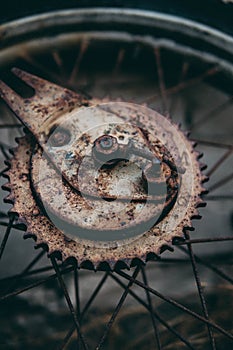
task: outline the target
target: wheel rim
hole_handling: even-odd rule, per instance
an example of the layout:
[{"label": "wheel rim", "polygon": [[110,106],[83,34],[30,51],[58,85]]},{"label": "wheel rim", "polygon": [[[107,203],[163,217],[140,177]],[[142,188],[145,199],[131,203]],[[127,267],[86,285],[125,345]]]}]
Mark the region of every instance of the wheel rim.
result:
[{"label": "wheel rim", "polygon": [[[138,286],[140,297],[144,288],[146,308],[152,318],[151,329],[158,348],[168,348],[179,342],[179,346],[198,349],[207,346],[214,349],[214,337],[219,349],[226,347],[230,344],[229,329],[230,314],[225,311],[223,316],[221,303],[216,309],[213,300],[223,299],[222,289],[226,299],[230,299],[228,285],[232,280],[229,274],[230,254],[230,219],[231,209],[229,204],[232,197],[230,190],[232,151],[230,127],[229,123],[224,125],[229,117],[229,107],[232,101],[229,92],[232,82],[232,67],[229,60],[232,47],[232,38],[226,35],[193,22],[165,15],[133,10],[92,10],[66,11],[38,16],[4,25],[2,30],[5,34],[5,46],[2,50],[1,73],[4,79],[12,82],[12,76],[5,72],[14,64],[19,65],[45,77],[50,71],[44,69],[49,55],[54,59],[47,65],[54,68],[56,74],[52,76],[52,80],[76,89],[80,89],[80,80],[84,82],[81,87],[86,93],[98,97],[110,95],[110,99],[119,98],[141,103],[146,102],[163,112],[169,111],[173,120],[186,122],[186,127],[191,127],[194,138],[199,139],[199,149],[205,153],[205,161],[210,164],[207,173],[212,176],[208,186],[210,192],[207,197],[209,208],[202,211],[204,219],[194,225],[197,231],[190,237],[188,232],[183,242],[174,242],[177,247],[174,256],[166,252],[160,261],[136,268],[132,273],[118,272],[108,272],[103,276],[99,271],[100,286],[108,286],[111,292],[112,285],[105,280],[121,277],[120,283],[124,285],[121,295],[112,303],[120,308],[128,295],[132,282]],[[155,295],[174,305],[173,298],[182,304],[187,302],[192,314],[198,306],[200,317],[194,314],[194,318],[207,325],[200,329],[198,322],[192,324],[185,310],[181,305],[183,320],[196,330],[183,330],[172,325],[171,320],[164,317],[167,311],[150,305],[157,302]],[[146,67],[140,71],[140,58],[136,63],[130,78],[140,76],[139,82],[131,84],[127,89],[116,87],[109,78],[115,68],[115,76],[127,78],[126,74],[132,65],[129,57],[132,52],[141,51],[138,58],[143,57]],[[90,289],[94,289],[97,281],[92,272],[76,271],[75,264],[71,267],[63,267],[63,273],[74,269],[73,276],[68,283],[68,304],[71,293],[71,283],[75,282],[77,315],[73,320],[77,328],[79,314],[78,275],[83,275],[80,284],[82,290],[86,278],[93,278]],[[106,66],[110,61],[109,67],[92,67],[94,78],[96,73],[104,72],[105,82],[100,89],[100,80],[87,91],[88,73],[93,52],[101,52],[98,63],[104,55]],[[6,206],[2,214],[3,218],[2,227],[7,226],[5,235],[3,229],[2,253],[4,249],[2,264],[6,266],[12,259],[11,243],[7,242],[13,221],[7,222]],[[9,279],[1,281],[5,289],[2,301],[6,310],[9,305],[5,296],[25,288],[23,278],[13,277],[13,285],[8,286]],[[8,125],[17,123],[3,104],[1,106],[4,116],[1,130],[4,134],[8,129],[10,146],[14,144],[13,127]],[[59,77],[59,69],[63,68],[62,59],[72,63],[67,59],[75,48],[73,67],[69,66],[67,77]],[[147,27],[151,35],[125,32],[124,22],[141,29]],[[109,319],[114,321],[118,308],[109,303],[104,312],[96,306],[99,314],[103,316],[110,308]],[[131,310],[127,302],[124,306],[125,314],[119,319],[119,323],[124,330]],[[93,328],[89,317],[83,323],[83,333],[87,335],[87,342],[91,342],[90,332]],[[84,32],[89,24],[103,23],[108,33],[98,30]],[[181,272],[179,267],[183,266],[184,258],[176,252],[180,249],[187,255],[190,266]],[[151,337],[136,337],[132,346],[144,346]],[[55,257],[52,263],[64,292],[67,297]],[[35,293],[19,293],[34,301],[35,305],[25,305],[28,311],[36,305]],[[106,333],[103,330],[96,335],[101,347],[104,342]],[[160,263],[160,273],[159,284],[154,283],[154,274]],[[4,158],[9,157],[7,144],[2,143],[1,148]],[[177,291],[168,293],[176,282],[173,275],[181,282]],[[22,299],[16,299],[16,307],[12,315],[18,315]],[[201,279],[206,278],[208,291],[203,293]],[[110,20],[119,26],[117,32],[108,27]],[[171,33],[174,28],[179,39],[178,43],[171,39]],[[151,28],[156,19],[157,37],[153,37]],[[46,33],[55,27],[55,37],[46,38]],[[66,340],[75,328],[69,315],[70,328]],[[149,77],[153,64],[158,67],[151,71],[157,76],[151,81]],[[172,78],[178,80],[178,90],[172,86]],[[203,55],[201,41],[207,45],[207,51]],[[179,312],[174,317],[170,309],[170,316],[176,324]],[[138,273],[142,275],[142,282],[135,280]],[[192,48],[186,46],[188,37],[192,42]],[[30,273],[28,268],[23,277],[29,279]],[[165,267],[168,272],[169,278],[163,277]],[[219,231],[223,226],[226,233],[219,235]],[[175,74],[175,67],[179,67],[181,74]],[[207,278],[204,274],[206,267],[210,272]],[[196,304],[190,300],[196,293]],[[46,301],[40,314],[42,315],[47,306]],[[51,325],[52,315],[45,321]],[[12,332],[16,321],[12,316]],[[43,31],[36,32],[43,22]],[[177,98],[170,98],[169,89]],[[163,324],[167,335],[161,334]],[[69,30],[64,34],[64,29],[69,23]],[[118,346],[117,336],[112,346]],[[30,267],[37,268],[37,260]],[[60,314],[60,322],[67,320]],[[59,335],[59,342],[53,344],[60,344],[63,337]],[[85,305],[85,298],[82,294],[82,305]],[[99,293],[100,302],[105,295]],[[99,316],[99,329],[103,322]],[[33,282],[40,283],[40,278],[36,278]],[[127,59],[123,75],[121,71]],[[225,209],[216,215],[222,207],[222,203]],[[221,122],[216,116],[221,113]],[[212,314],[209,322],[208,310]],[[142,315],[140,309],[135,315]],[[69,343],[71,349],[75,340]],[[2,272],[7,276],[6,268]],[[161,293],[155,291],[158,286]],[[42,293],[46,296],[46,287]],[[60,327],[58,323],[52,328]],[[169,70],[173,61],[174,67]],[[154,64],[150,59],[154,56]],[[213,100],[218,102],[212,106]],[[51,289],[56,291],[54,284]],[[190,84],[184,84],[188,79]],[[203,94],[206,98],[203,104]],[[44,348],[42,343],[38,348]],[[82,66],[86,59],[87,64]],[[111,323],[106,327],[110,329]],[[11,344],[6,343],[10,349]],[[207,249],[207,244],[212,247]]]}]

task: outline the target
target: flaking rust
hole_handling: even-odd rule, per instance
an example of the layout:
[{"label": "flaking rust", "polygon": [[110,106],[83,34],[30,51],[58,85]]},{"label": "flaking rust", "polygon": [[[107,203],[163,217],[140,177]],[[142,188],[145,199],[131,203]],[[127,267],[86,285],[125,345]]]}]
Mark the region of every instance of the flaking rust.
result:
[{"label": "flaking rust", "polygon": [[5,200],[13,204],[10,211],[18,214],[18,222],[26,225],[26,236],[34,236],[37,245],[45,244],[50,254],[58,252],[63,260],[74,257],[80,266],[91,265],[94,269],[108,266],[112,270],[120,261],[129,267],[137,258],[145,262],[151,253],[158,254],[177,237],[182,237],[185,229],[191,228],[191,219],[198,215],[197,207],[203,204],[201,195],[204,190],[202,186],[203,179],[198,161],[198,153],[194,151],[192,144],[178,126],[155,111],[143,106],[120,102],[88,101],[80,95],[18,69],[12,71],[35,90],[35,95],[28,99],[22,98],[4,83],[0,81],[0,92],[2,97],[27,129],[25,137],[19,139],[8,169],[5,174],[10,181],[4,187],[11,192]]}]

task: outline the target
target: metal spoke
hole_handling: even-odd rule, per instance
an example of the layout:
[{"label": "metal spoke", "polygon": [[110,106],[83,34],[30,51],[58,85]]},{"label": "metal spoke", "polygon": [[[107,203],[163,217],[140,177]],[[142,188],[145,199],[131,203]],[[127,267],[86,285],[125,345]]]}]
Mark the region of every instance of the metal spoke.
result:
[{"label": "metal spoke", "polygon": [[[199,263],[200,263],[214,272],[222,278],[227,281],[233,284],[233,279],[231,278],[220,270],[211,264],[209,262],[205,261],[196,255],[194,253],[195,260]],[[187,255],[189,254],[187,250],[183,247],[181,246],[178,248],[187,254]]]},{"label": "metal spoke", "polygon": [[85,342],[82,332],[81,334],[80,324],[76,313],[69,295],[67,288],[63,279],[57,263],[55,258],[52,255],[51,257],[51,261],[57,276],[59,283],[60,286],[63,291],[63,293],[67,303],[74,322],[76,327],[78,336],[80,339],[85,350],[89,349],[88,348],[86,341]]},{"label": "metal spoke", "polygon": [[5,129],[8,128],[6,129],[10,128],[8,129],[15,128],[20,128],[23,126],[20,124],[0,124],[0,129]]},{"label": "metal spoke", "polygon": [[1,152],[6,160],[9,160],[10,158],[10,157],[7,153],[4,146],[1,144],[0,143],[0,148]]},{"label": "metal spoke", "polygon": [[7,148],[8,150],[13,147],[1,141],[0,144],[1,149],[4,148],[2,149]]},{"label": "metal spoke", "polygon": [[28,265],[13,281],[12,285],[7,287],[7,292],[15,289],[19,282],[31,269],[44,255],[45,253],[44,249],[43,251],[39,252],[39,253]]},{"label": "metal spoke", "polygon": [[208,320],[204,317],[195,312],[176,301],[171,298],[165,297],[165,296],[154,289],[146,285],[138,280],[134,279],[123,271],[117,271],[118,274],[128,280],[143,288],[144,289],[146,289],[151,293],[157,296],[161,299],[165,301],[179,309],[199,320],[204,323],[209,325],[228,337],[233,340],[233,334],[231,334],[220,326],[213,322]]},{"label": "metal spoke", "polygon": [[[208,311],[204,294],[201,284],[200,278],[197,267],[194,254],[193,252],[191,243],[187,243],[189,254],[195,279],[202,308],[203,314],[208,321],[209,319]],[[215,339],[214,341],[213,333],[211,328],[207,323],[207,327],[209,335],[211,346],[213,350],[216,350]],[[189,239],[189,236],[187,232],[185,234],[186,239]]]},{"label": "metal spoke", "polygon": [[203,198],[207,198],[205,199],[209,201],[228,200],[233,200],[233,194],[228,194],[230,195],[207,195]]},{"label": "metal spoke", "polygon": [[[188,62],[184,62],[182,66],[181,72],[178,84],[183,83],[184,80],[187,73],[189,69],[190,65]],[[169,110],[169,114],[172,116],[175,112],[176,111],[177,103],[178,99],[173,97],[171,102]]]},{"label": "metal spoke", "polygon": [[[14,225],[13,223],[12,228],[15,229],[16,229],[20,231],[25,231],[25,230],[21,228],[16,224]],[[0,226],[8,227],[6,226],[10,225],[6,222],[0,222]]]},{"label": "metal spoke", "polygon": [[160,48],[155,48],[154,52],[156,60],[157,69],[159,81],[159,86],[160,92],[162,99],[162,107],[164,112],[168,112],[168,106],[167,95],[164,78],[164,73],[161,62]]},{"label": "metal spoke", "polygon": [[[160,350],[162,349],[161,344],[159,333],[155,318],[154,314],[153,309],[151,298],[151,296],[147,289],[145,290],[147,298],[147,300],[149,307],[151,318],[153,326],[155,336],[157,347]],[[143,281],[145,285],[149,285],[148,284],[146,273],[144,268],[142,265],[141,269]]]},{"label": "metal spoke", "polygon": [[[170,88],[166,89],[166,93],[168,97],[169,96],[179,92],[188,88],[192,86],[196,85],[208,77],[214,76],[216,74],[220,71],[220,68],[218,67],[214,67],[209,69],[202,74],[197,77],[193,78],[190,79],[184,82],[182,82]],[[156,94],[154,95],[149,97],[144,100],[143,102],[145,102],[149,103],[155,101],[153,100],[159,96],[160,95]]]},{"label": "metal spoke", "polygon": [[208,243],[220,241],[229,241],[233,240],[233,236],[225,236],[227,237],[222,237],[212,238],[214,237],[199,239],[187,239],[184,241],[180,241],[172,243],[175,245],[185,245],[191,243],[191,244],[200,243]]},{"label": "metal spoke", "polygon": [[62,75],[64,75],[64,68],[62,58],[59,52],[57,51],[53,51],[52,53],[52,57],[56,65],[59,70],[59,73]]},{"label": "metal spoke", "polygon": [[[11,293],[4,295],[0,297],[0,301],[6,300],[10,298],[20,294],[24,292],[28,291],[40,285],[44,284],[49,281],[54,280],[57,278],[57,274],[53,274],[53,275],[47,277],[43,279],[33,283],[28,286],[21,289],[15,291]],[[62,275],[70,272],[73,271],[73,267],[69,267],[71,268],[67,268],[67,269],[60,272]]]},{"label": "metal spoke", "polygon": [[209,121],[213,118],[217,116],[232,105],[233,99],[233,95],[232,97],[223,103],[222,103],[203,116],[195,123],[194,124],[190,126],[190,128],[192,132],[198,128],[203,126],[203,124]]},{"label": "metal spoke", "polygon": [[[93,302],[104,284],[108,276],[108,272],[106,272],[95,289],[85,306],[80,315],[80,323],[81,323],[83,318]],[[59,346],[58,350],[63,350],[69,341],[71,337],[75,330],[75,324],[68,332],[65,337],[61,345],[62,346]]]},{"label": "metal spoke", "polygon": [[79,286],[79,275],[77,266],[75,266],[74,271],[74,278],[75,294],[76,304],[77,314],[78,320],[80,317],[80,303]]},{"label": "metal spoke", "polygon": [[9,237],[12,227],[13,223],[15,219],[15,216],[12,215],[10,218],[7,228],[4,235],[3,239],[1,243],[0,250],[0,261],[1,259],[3,254]]},{"label": "metal spoke", "polygon": [[105,331],[98,344],[96,348],[96,350],[97,350],[101,349],[112,327],[113,323],[115,320],[125,300],[129,292],[129,291],[133,284],[135,279],[137,276],[140,270],[140,265],[138,265],[133,273],[132,278],[129,282],[118,303],[108,323],[107,323]]},{"label": "metal spoke", "polygon": [[[195,350],[189,342],[174,329],[175,328],[171,326],[159,316],[159,314],[153,310],[153,314],[156,319],[166,328],[173,334],[182,342],[187,345],[187,347],[193,350]],[[143,299],[142,299],[135,293],[131,290],[129,290],[129,294],[142,305],[150,312],[151,312],[151,308],[145,303]],[[109,275],[124,289],[128,286],[122,282],[119,278],[112,273]]]},{"label": "metal spoke", "polygon": [[9,218],[8,214],[2,211],[0,211],[0,218],[7,218],[8,219]]},{"label": "metal spoke", "polygon": [[121,48],[118,53],[115,65],[113,71],[113,76],[117,74],[124,59],[125,55],[126,52],[124,48]]},{"label": "metal spoke", "polygon": [[233,173],[232,173],[228,175],[222,179],[218,181],[214,184],[208,188],[209,193],[210,192],[215,190],[221,187],[226,184],[233,179]]},{"label": "metal spoke", "polygon": [[210,169],[206,174],[208,176],[212,175],[220,166],[232,153],[233,151],[233,147],[231,148],[222,155],[224,156],[220,157],[220,158]]},{"label": "metal spoke", "polygon": [[21,57],[25,62],[30,64],[33,68],[35,68],[41,72],[46,75],[47,79],[51,79],[58,82],[61,82],[61,77],[60,79],[59,74],[57,74],[46,68],[46,66],[42,64],[42,63],[38,61],[27,52],[25,50],[21,55]]},{"label": "metal spoke", "polygon": [[86,40],[84,40],[81,42],[80,49],[79,53],[76,59],[73,67],[69,78],[68,81],[69,84],[73,84],[75,81],[79,72],[80,66],[84,56],[89,46],[89,42]]},{"label": "metal spoke", "polygon": [[30,271],[29,271],[23,275],[19,274],[17,274],[7,277],[0,279],[0,283],[8,283],[8,282],[16,279],[21,276],[21,280],[22,279],[31,276],[46,272],[53,270],[53,267],[51,266],[47,266],[42,268],[41,268]]},{"label": "metal spoke", "polygon": [[192,138],[191,141],[193,141],[197,143],[198,144],[202,144],[206,146],[220,148],[232,148],[233,146],[233,145],[229,144],[221,143],[223,142],[218,142],[207,140],[201,140],[196,138]]}]

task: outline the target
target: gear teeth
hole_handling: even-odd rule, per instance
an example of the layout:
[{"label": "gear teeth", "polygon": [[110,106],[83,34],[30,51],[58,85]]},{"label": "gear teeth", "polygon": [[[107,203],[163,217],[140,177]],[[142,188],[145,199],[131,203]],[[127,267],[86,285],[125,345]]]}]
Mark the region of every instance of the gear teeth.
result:
[{"label": "gear teeth", "polygon": [[147,252],[145,263],[148,261],[155,261],[160,260],[160,256],[153,252],[149,252],[148,254]]},{"label": "gear teeth", "polygon": [[202,172],[203,171],[207,169],[207,164],[200,162],[199,161],[199,165]]},{"label": "gear teeth", "polygon": [[204,183],[208,182],[209,181],[209,177],[205,175],[202,175],[201,178],[201,182]]},{"label": "gear teeth", "polygon": [[90,270],[95,270],[96,272],[96,269],[93,263],[91,262],[93,261],[87,260],[86,260],[82,262],[81,261],[80,268],[82,268]]},{"label": "gear teeth", "polygon": [[[9,191],[10,192],[12,187],[11,186],[10,182],[8,182],[2,185],[2,189],[5,191]],[[8,175],[4,176],[9,179],[9,176]]]},{"label": "gear teeth", "polygon": [[[24,239],[28,239],[31,238],[35,241],[37,241],[37,236],[36,235],[32,233],[26,232],[23,237]],[[38,246],[39,249],[39,243],[35,245]]]},{"label": "gear teeth", "polygon": [[206,207],[206,202],[204,201],[200,202],[196,205],[196,208],[199,208]]},{"label": "gear teeth", "polygon": [[101,262],[95,266],[96,270],[99,271],[113,271],[114,267],[114,264],[116,263],[111,264],[111,262],[108,262],[105,261]]},{"label": "gear teeth", "polygon": [[11,193],[5,197],[4,200],[5,203],[14,204],[15,200],[13,193]]},{"label": "gear teeth", "polygon": [[123,259],[116,261],[114,268],[114,270],[118,270],[127,269],[129,270],[131,266],[132,260],[130,259],[126,259],[122,260]]},{"label": "gear teeth", "polygon": [[159,254],[161,254],[166,251],[168,250],[172,252],[174,251],[174,248],[168,243],[169,244],[164,244],[160,247],[159,252]]},{"label": "gear teeth", "polygon": [[133,258],[130,264],[130,267],[134,267],[140,265],[145,265],[146,261],[146,256],[148,255],[144,255],[144,256],[136,258]]},{"label": "gear teeth", "polygon": [[195,209],[191,217],[192,221],[194,219],[201,219],[201,217],[202,217],[197,209]]},{"label": "gear teeth", "polygon": [[198,151],[196,151],[197,155],[197,160],[201,159],[203,157],[203,153]]},{"label": "gear teeth", "polygon": [[190,142],[193,148],[195,148],[196,147],[198,143],[196,141],[192,140],[190,140]]}]

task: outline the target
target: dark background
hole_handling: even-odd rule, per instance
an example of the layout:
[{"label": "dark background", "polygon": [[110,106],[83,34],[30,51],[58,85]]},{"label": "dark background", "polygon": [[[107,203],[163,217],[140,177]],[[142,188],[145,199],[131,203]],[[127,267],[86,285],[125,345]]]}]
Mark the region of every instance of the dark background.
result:
[{"label": "dark background", "polygon": [[91,6],[100,7],[102,6],[127,8],[128,7],[142,9],[151,9],[166,13],[177,15],[196,20],[215,27],[229,33],[233,33],[233,4],[225,3],[221,0],[205,0],[201,1],[193,0],[96,0],[22,0],[5,0],[7,1],[2,1],[0,15],[0,22],[5,22],[9,20],[14,19],[33,14],[49,11],[56,9],[73,8],[79,8]]}]

